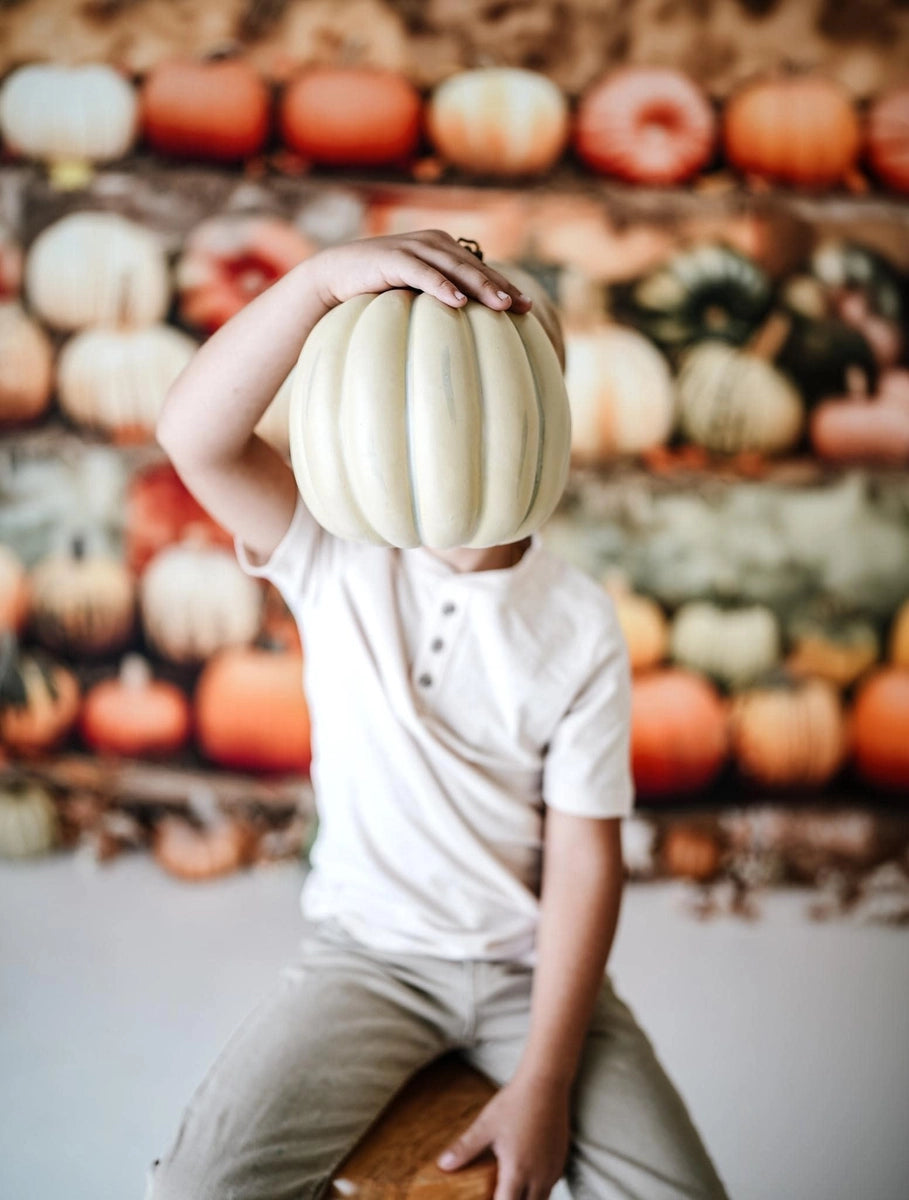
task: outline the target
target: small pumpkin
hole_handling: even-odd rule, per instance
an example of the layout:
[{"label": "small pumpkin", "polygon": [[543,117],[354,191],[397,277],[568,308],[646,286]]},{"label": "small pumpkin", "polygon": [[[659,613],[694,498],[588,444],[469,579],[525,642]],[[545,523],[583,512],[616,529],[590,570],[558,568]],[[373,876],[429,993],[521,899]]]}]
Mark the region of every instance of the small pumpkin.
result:
[{"label": "small pumpkin", "polygon": [[80,719],[80,733],[86,744],[99,753],[138,757],[168,755],[178,751],[189,738],[191,721],[189,701],[179,687],[165,681],[154,679],[147,661],[136,654],[123,659],[118,677],[101,681],[89,689],[84,698]]},{"label": "small pumpkin", "polygon": [[723,118],[723,134],[727,158],[732,164],[747,173],[806,188],[826,187],[844,181],[855,168],[861,142],[859,120],[850,96],[839,84],[820,75],[798,74],[788,77],[770,78],[746,84],[726,101]]},{"label": "small pumpkin", "polygon": [[572,415],[572,455],[578,463],[596,465],[620,455],[637,454],[665,443],[672,432],[676,415],[675,389],[667,362],[651,342],[636,331],[602,321],[584,325],[568,324],[565,333],[566,356],[565,382]]},{"label": "small pumpkin", "polygon": [[887,664],[878,668],[859,685],[851,715],[853,752],[856,769],[863,778],[880,787],[905,793],[909,786],[909,668]]},{"label": "small pumpkin", "polygon": [[157,324],[140,330],[88,329],[77,334],[66,343],[61,352],[58,367],[58,397],[61,409],[78,425],[104,433],[119,443],[151,441],[168,389],[198,349],[195,340],[169,325]]},{"label": "small pumpkin", "polygon": [[902,349],[902,329],[906,316],[902,281],[898,272],[883,255],[870,247],[849,239],[828,238],[822,241],[811,255],[811,272],[826,289],[835,315],[861,332],[873,349],[877,361],[883,367],[891,366],[899,359]]},{"label": "small pumpkin", "polygon": [[891,628],[889,642],[889,657],[892,665],[909,668],[909,598],[899,608],[894,618]]},{"label": "small pumpkin", "polygon": [[707,601],[692,601],[681,606],[673,618],[670,635],[670,651],[672,659],[680,665],[710,676],[727,688],[737,688],[749,684],[779,661],[781,654],[781,642],[779,626],[774,613],[762,604],[733,608],[724,608]]},{"label": "small pumpkin", "polygon": [[261,590],[257,582],[245,574],[229,550],[188,543],[163,549],[148,565],[140,581],[140,607],[146,639],[157,652],[174,662],[190,663],[203,661],[224,646],[247,643],[253,640],[259,628],[262,602]]},{"label": "small pumpkin", "polygon": [[877,395],[868,395],[864,381],[857,374],[853,376],[853,388],[848,396],[826,399],[813,411],[810,421],[810,435],[814,450],[823,459],[840,464],[865,463],[899,466],[909,464],[909,371],[893,369],[882,374]]},{"label": "small pumpkin", "polygon": [[778,678],[761,684],[740,693],[734,698],[730,715],[733,751],[740,770],[756,782],[769,786],[819,786],[829,781],[842,766],[848,751],[847,723],[837,688],[824,680],[814,678],[802,679],[782,674]]},{"label": "small pumpkin", "polygon": [[643,671],[658,665],[665,657],[669,641],[669,626],[661,606],[652,598],[633,592],[627,580],[613,574],[604,580],[604,585],[613,600],[620,626],[628,648],[630,664],[633,672]]},{"label": "small pumpkin", "polygon": [[210,218],[196,226],[187,237],[176,270],[176,283],[181,317],[189,324],[208,333],[215,330],[278,279],[314,252],[315,246],[289,222],[281,218],[261,215],[228,215]]},{"label": "small pumpkin", "polygon": [[627,66],[594,83],[581,99],[574,126],[574,147],[580,158],[596,171],[634,183],[662,185],[679,184],[695,175],[711,159],[716,135],[716,122],[712,108],[701,89],[682,72],[669,67]]},{"label": "small pumpkin", "polygon": [[65,738],[76,721],[80,700],[79,686],[74,675],[66,668],[42,655],[20,653],[12,639],[7,638],[0,642],[0,741],[5,748],[15,754],[33,754],[52,749]]},{"label": "small pumpkin", "polygon": [[0,634],[6,632],[19,633],[24,625],[27,617],[30,600],[30,591],[27,571],[20,559],[10,547],[0,544]]},{"label": "small pumpkin", "polygon": [[42,415],[48,408],[53,388],[53,353],[49,340],[41,327],[27,315],[15,301],[0,304],[0,425],[32,420]]},{"label": "small pumpkin", "polygon": [[808,605],[793,614],[786,624],[786,635],[790,648],[785,665],[792,674],[816,676],[826,680],[841,689],[850,688],[880,657],[880,640],[874,625],[860,614],[844,610],[836,602],[826,601]]},{"label": "small pumpkin", "polygon": [[437,151],[446,161],[472,174],[513,177],[543,174],[557,162],[567,142],[569,127],[567,103],[559,88],[545,76],[536,72],[512,67],[492,67],[459,72],[440,84],[431,95],[426,112],[427,131]]},{"label": "small pumpkin", "polygon": [[163,319],[170,300],[170,285],[165,255],[153,235],[136,223],[113,213],[78,212],[69,214],[44,229],[33,242],[26,261],[26,291],[30,305],[41,319],[59,331],[72,331],[96,324],[136,329]]},{"label": "small pumpkin", "polygon": [[118,70],[102,62],[70,66],[54,63],[32,63],[12,70],[0,90],[0,129],[8,146],[21,155],[49,163],[106,162],[124,157],[134,145],[138,126],[138,105],[134,89]]},{"label": "small pumpkin", "polygon": [[40,783],[14,777],[0,781],[0,858],[13,859],[29,858],[44,854],[55,847],[60,842],[60,825],[56,806],[50,793]]},{"label": "small pumpkin", "polygon": [[259,647],[238,647],[222,650],[207,662],[200,676],[194,699],[194,717],[199,748],[208,759],[230,769],[306,773],[311,763],[310,718],[302,684],[303,658],[299,652]]},{"label": "small pumpkin", "polygon": [[677,668],[663,668],[634,677],[633,691],[631,748],[633,773],[636,788],[643,797],[669,798],[699,791],[709,786],[718,776],[726,761],[729,743],[725,705],[713,685],[702,676]]},{"label": "small pumpkin", "polygon": [[317,164],[356,166],[373,166],[406,162],[415,152],[420,134],[422,102],[419,92],[402,73],[364,67],[323,66],[310,68],[288,84],[281,97],[279,113],[281,132],[286,143],[306,159]]},{"label": "small pumpkin", "polygon": [[141,90],[141,125],[146,140],[153,150],[163,154],[183,158],[231,162],[256,155],[264,146],[271,124],[271,99],[268,87],[254,69],[241,57],[198,60],[183,57],[158,62],[147,74]]},{"label": "small pumpkin", "polygon": [[776,365],[794,380],[806,402],[811,404],[824,397],[841,393],[847,388],[850,375],[857,370],[863,373],[872,388],[876,385],[879,369],[874,350],[863,332],[837,316],[809,316],[802,312],[794,311],[792,293],[787,291],[784,295],[784,304],[792,319],[790,330],[775,360]]},{"label": "small pumpkin", "polygon": [[157,463],[137,472],[130,482],[127,493],[125,516],[125,552],[127,564],[134,575],[139,576],[155,555],[171,544],[191,539],[195,542],[230,548],[233,544],[233,537],[214,521],[187,489],[170,463]]},{"label": "small pumpkin", "polygon": [[[570,440],[569,406],[557,353],[536,316],[496,312],[473,300],[457,311],[430,296],[400,289],[352,298],[323,317],[305,342],[294,375],[290,419],[291,460],[302,496],[323,527],[343,538],[402,546],[487,546],[519,540],[547,520],[558,502],[567,477]],[[382,361],[380,374],[371,367]]]},{"label": "small pumpkin", "polygon": [[660,846],[660,857],[664,870],[669,876],[685,878],[699,882],[705,882],[715,877],[720,869],[722,853],[718,838],[709,830],[688,824],[673,824],[666,830]]},{"label": "small pumpkin", "polygon": [[188,882],[196,882],[234,872],[248,860],[251,840],[249,830],[237,820],[224,819],[209,827],[200,829],[181,817],[170,815],[161,819],[155,829],[152,851],[155,861],[170,874]]},{"label": "small pumpkin", "polygon": [[900,86],[878,97],[872,102],[867,115],[865,138],[865,156],[875,175],[887,186],[899,192],[909,192],[909,86]]},{"label": "small pumpkin", "polygon": [[725,245],[707,242],[676,253],[663,265],[625,288],[618,288],[615,294],[616,312],[667,351],[674,352],[707,338],[720,339],[735,345],[742,345],[752,336],[768,312],[772,296],[771,282],[766,272],[748,257]]},{"label": "small pumpkin", "polygon": [[83,538],[75,536],[67,552],[51,554],[33,567],[30,574],[31,601],[30,624],[36,638],[47,647],[65,652],[91,655],[108,653],[122,647],[130,638],[134,628],[135,587],[132,577],[123,563],[107,555],[88,551]]}]

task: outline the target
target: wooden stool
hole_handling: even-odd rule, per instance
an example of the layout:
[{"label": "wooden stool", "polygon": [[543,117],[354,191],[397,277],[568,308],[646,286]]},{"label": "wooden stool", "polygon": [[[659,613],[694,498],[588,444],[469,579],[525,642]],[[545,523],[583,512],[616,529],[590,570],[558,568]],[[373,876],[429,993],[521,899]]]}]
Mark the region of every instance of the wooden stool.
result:
[{"label": "wooden stool", "polygon": [[434,1159],[459,1135],[464,1132],[496,1090],[487,1080],[454,1055],[446,1055],[421,1071],[405,1086],[340,1167],[334,1177],[331,1198],[355,1197],[359,1200],[491,1200],[495,1189],[496,1165],[491,1152],[454,1173],[441,1172]]}]

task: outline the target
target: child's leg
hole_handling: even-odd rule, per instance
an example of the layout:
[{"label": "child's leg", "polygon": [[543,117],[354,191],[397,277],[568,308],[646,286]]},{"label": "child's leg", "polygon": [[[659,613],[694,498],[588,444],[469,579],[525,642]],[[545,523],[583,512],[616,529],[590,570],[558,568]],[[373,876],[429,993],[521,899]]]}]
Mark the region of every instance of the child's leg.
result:
[{"label": "child's leg", "polygon": [[[571,1151],[565,1176],[573,1200],[723,1200],[727,1196],[683,1102],[656,1057],[653,1048],[626,1005],[615,994],[607,978],[600,994],[574,1089]],[[527,1032],[529,1015],[530,973],[523,979],[515,969],[489,965],[489,972],[501,972],[498,981],[492,973],[477,1028],[477,1044],[464,1052],[465,1058],[501,1087],[517,1068]]]},{"label": "child's leg", "polygon": [[339,941],[309,940],[300,965],[284,971],[280,985],[238,1029],[192,1099],[171,1152],[156,1165],[150,1183],[149,1200],[307,1200],[321,1195],[333,1171],[390,1099],[417,1069],[443,1052],[448,1044],[440,1029],[440,1010],[426,992],[409,986],[379,962]]}]

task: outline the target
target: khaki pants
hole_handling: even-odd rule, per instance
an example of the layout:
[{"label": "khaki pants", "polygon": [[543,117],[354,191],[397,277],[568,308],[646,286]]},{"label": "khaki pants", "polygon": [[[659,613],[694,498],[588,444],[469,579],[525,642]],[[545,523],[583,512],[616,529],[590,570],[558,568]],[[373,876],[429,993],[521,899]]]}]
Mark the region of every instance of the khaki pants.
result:
[{"label": "khaki pants", "polygon": [[[325,1195],[334,1170],[385,1105],[417,1069],[453,1048],[500,1087],[516,1070],[528,1029],[532,970],[512,963],[454,962],[423,956],[376,956],[330,925],[306,936],[300,962],[284,971],[279,986],[238,1029],[193,1097],[171,1152],[152,1170],[150,1200],[307,1200]],[[574,1200],[679,1200],[682,1196],[721,1200],[726,1194],[684,1106],[626,1005],[616,996],[607,977],[601,990],[574,1090],[572,1144],[564,1179]]]}]

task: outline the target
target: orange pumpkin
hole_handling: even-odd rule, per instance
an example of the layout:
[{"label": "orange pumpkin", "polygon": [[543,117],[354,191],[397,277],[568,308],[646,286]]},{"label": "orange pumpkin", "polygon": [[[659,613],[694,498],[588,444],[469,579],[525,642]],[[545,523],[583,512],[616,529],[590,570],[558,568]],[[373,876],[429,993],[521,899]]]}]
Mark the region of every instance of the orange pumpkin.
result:
[{"label": "orange pumpkin", "polygon": [[15,633],[21,631],[27,616],[30,596],[28,576],[25,568],[15,553],[8,546],[0,545],[0,632],[11,631]]},{"label": "orange pumpkin", "polygon": [[181,317],[188,323],[208,333],[213,332],[275,281],[313,253],[316,247],[289,222],[276,216],[227,216],[212,217],[195,227],[187,238],[175,273]]},{"label": "orange pumpkin", "polygon": [[172,544],[190,537],[206,544],[230,548],[234,544],[231,535],[215,522],[190,493],[169,463],[160,463],[147,468],[134,476],[129,486],[126,503],[125,544],[127,564],[134,575],[139,575],[159,551]]},{"label": "orange pumpkin", "polygon": [[580,100],[574,131],[574,145],[579,156],[594,170],[632,182],[657,185],[677,184],[691,177],[710,160],[715,140],[716,123],[712,108],[700,88],[682,72],[666,67],[628,67],[616,71],[594,85]]},{"label": "orange pumpkin", "polygon": [[35,321],[15,302],[0,303],[0,425],[31,420],[43,414],[48,409],[53,389],[53,352],[50,341],[42,327]]},{"label": "orange pumpkin", "polygon": [[909,787],[909,668],[898,666],[881,667],[866,679],[857,692],[851,716],[854,761],[859,774],[872,783],[884,788],[905,792]]},{"label": "orange pumpkin", "polygon": [[811,413],[810,436],[815,452],[826,460],[839,463],[865,462],[900,466],[909,463],[909,371],[894,369],[881,375],[877,394],[869,396],[863,386],[857,386],[849,396],[825,400]]},{"label": "orange pumpkin", "polygon": [[240,822],[226,819],[209,828],[199,829],[181,817],[167,815],[157,824],[153,842],[153,857],[169,873],[183,880],[195,882],[233,872],[247,861],[251,845],[250,831]]},{"label": "orange pumpkin", "polygon": [[889,655],[892,665],[909,668],[909,598],[900,607],[893,622],[890,634],[889,649]]},{"label": "orange pumpkin", "polygon": [[718,839],[708,830],[689,825],[673,825],[667,830],[662,843],[660,853],[664,869],[670,876],[686,878],[701,882],[709,880],[717,874],[721,860],[721,849]]},{"label": "orange pumpkin", "polygon": [[902,86],[876,99],[870,107],[867,118],[865,136],[865,154],[869,164],[879,179],[887,186],[902,192],[909,192],[909,86]]},{"label": "orange pumpkin", "polygon": [[105,680],[92,687],[85,696],[80,721],[82,739],[99,753],[129,756],[148,756],[174,753],[184,745],[190,733],[190,705],[184,693],[173,684],[153,679],[147,662],[139,656],[129,656],[123,660],[118,678]]},{"label": "orange pumpkin", "polygon": [[726,154],[732,164],[745,172],[785,183],[811,188],[828,186],[843,181],[855,167],[861,140],[859,121],[849,94],[838,84],[822,75],[796,75],[790,77],[772,78],[746,85],[731,97],[724,110],[724,135]]},{"label": "orange pumpkin", "polygon": [[731,725],[733,748],[738,764],[743,773],[760,783],[771,786],[814,786],[828,782],[844,762],[848,747],[847,725],[837,687],[818,678],[800,679],[786,676],[776,683],[757,686],[737,695],[731,707]]},{"label": "orange pumpkin", "polygon": [[282,135],[290,147],[312,162],[331,165],[370,166],[405,162],[412,156],[419,140],[422,102],[418,92],[406,77],[399,73],[360,67],[326,67],[312,67],[288,85],[280,101],[279,118]]},{"label": "orange pumpkin", "polygon": [[21,287],[23,268],[23,249],[12,233],[4,224],[0,223],[0,301],[12,300],[19,296]]},{"label": "orange pumpkin", "polygon": [[603,584],[612,598],[628,650],[632,671],[638,672],[658,665],[666,655],[669,637],[668,622],[659,604],[649,597],[634,593],[626,581],[620,577],[608,577]]},{"label": "orange pumpkin", "polygon": [[202,752],[215,763],[235,769],[292,772],[307,772],[310,766],[311,754],[309,713],[302,687],[303,655],[260,648],[235,647],[220,651],[205,665],[196,688],[194,710],[198,744]]},{"label": "orange pumpkin", "polygon": [[183,158],[234,161],[254,155],[262,149],[269,131],[271,100],[268,87],[249,64],[238,58],[203,61],[181,58],[161,62],[152,68],[145,80],[140,97],[140,120],[145,137],[151,147],[158,152]]},{"label": "orange pumpkin", "polygon": [[679,669],[667,668],[634,678],[632,712],[632,763],[635,785],[642,796],[669,797],[698,791],[713,782],[724,765],[728,748],[728,737],[726,708],[718,693],[708,681],[697,674]]},{"label": "orange pumpkin", "polygon": [[43,657],[17,653],[12,649],[0,656],[0,742],[13,753],[32,754],[51,749],[64,739],[74,724],[78,713],[80,697],[78,684],[73,674],[66,668]]}]

